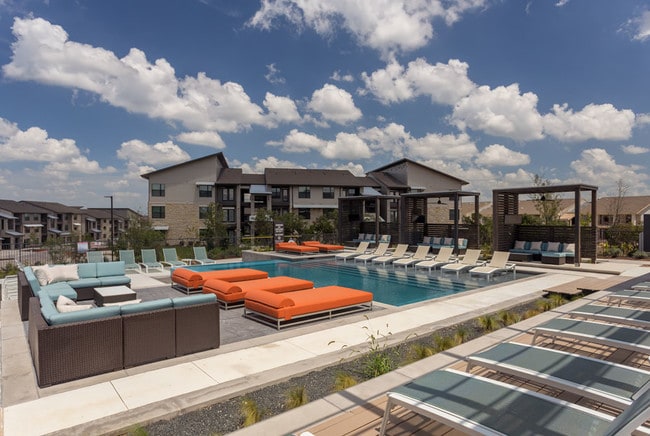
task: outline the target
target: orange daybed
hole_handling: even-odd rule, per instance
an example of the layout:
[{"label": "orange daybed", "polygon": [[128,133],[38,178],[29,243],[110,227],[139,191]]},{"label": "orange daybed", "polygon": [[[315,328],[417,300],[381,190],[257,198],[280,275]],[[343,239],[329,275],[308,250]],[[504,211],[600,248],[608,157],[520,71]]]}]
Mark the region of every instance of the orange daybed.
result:
[{"label": "orange daybed", "polygon": [[318,253],[319,249],[316,247],[312,247],[303,245],[299,245],[294,242],[280,242],[275,244],[275,251],[282,251],[302,254],[311,253]]},{"label": "orange daybed", "polygon": [[337,315],[366,310],[372,310],[373,293],[340,286],[327,286],[325,287],[295,291],[278,294],[256,290],[249,291],[245,297],[245,303],[244,316],[275,327],[279,329],[291,321],[291,325],[307,322],[317,319],[330,318]]},{"label": "orange daybed", "polygon": [[196,271],[185,268],[175,268],[171,275],[172,287],[189,293],[193,290],[200,290],[207,279],[214,278],[226,281],[238,281],[260,279],[268,277],[268,272],[248,268],[242,268],[206,271]]},{"label": "orange daybed", "polygon": [[216,279],[209,279],[203,284],[202,293],[214,293],[217,297],[218,301],[223,305],[226,310],[233,305],[241,305],[244,301],[244,297],[249,291],[256,290],[261,290],[274,293],[280,293],[314,288],[314,284],[312,281],[285,276],[277,276],[268,278],[252,280],[232,282]]},{"label": "orange daybed", "polygon": [[318,248],[321,252],[340,251],[344,250],[345,246],[341,245],[329,244],[322,243],[318,241],[305,241],[302,243],[306,246],[309,246]]}]

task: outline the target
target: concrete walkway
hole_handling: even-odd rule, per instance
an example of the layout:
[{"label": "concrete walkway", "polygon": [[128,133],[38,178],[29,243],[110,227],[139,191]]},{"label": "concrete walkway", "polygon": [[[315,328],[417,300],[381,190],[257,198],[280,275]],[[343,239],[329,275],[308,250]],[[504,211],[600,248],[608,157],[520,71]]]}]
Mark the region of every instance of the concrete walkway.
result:
[{"label": "concrete walkway", "polygon": [[[102,434],[173,416],[203,407],[219,400],[251,391],[262,385],[281,381],[338,362],[356,348],[367,347],[368,331],[388,336],[391,342],[399,342],[415,332],[422,334],[478,316],[510,307],[539,297],[544,289],[571,281],[582,276],[600,277],[598,264],[592,270],[545,270],[546,274],[515,282],[477,290],[433,301],[350,316],[327,322],[322,322],[227,345],[218,349],[41,389],[37,388],[25,333],[25,326],[19,319],[16,300],[3,302],[0,313],[0,332],[2,336],[2,422],[5,435],[76,434]],[[630,277],[640,276],[650,271],[640,263],[621,263],[601,264],[611,274],[615,272]],[[137,290],[161,285],[154,277],[137,274],[132,276],[132,287]],[[353,403],[346,395],[344,402],[319,409],[319,400],[299,410],[322,410],[322,417]],[[259,425],[272,425],[273,433],[283,433],[304,426],[294,421],[291,427],[279,425],[283,418],[277,417]],[[363,393],[364,386],[355,388],[354,397],[363,402],[387,386],[369,388],[373,392]],[[252,434],[268,434],[263,427],[254,427],[241,432]],[[314,423],[318,418],[309,413],[302,424]],[[399,370],[407,375],[412,369]]]}]

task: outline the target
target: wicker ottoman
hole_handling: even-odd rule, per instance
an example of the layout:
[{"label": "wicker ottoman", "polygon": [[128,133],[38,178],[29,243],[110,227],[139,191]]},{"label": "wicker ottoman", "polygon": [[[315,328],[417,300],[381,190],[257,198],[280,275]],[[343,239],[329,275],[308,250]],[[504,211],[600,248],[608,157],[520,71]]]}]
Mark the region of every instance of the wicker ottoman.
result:
[{"label": "wicker ottoman", "polygon": [[95,288],[94,291],[94,296],[95,304],[100,307],[107,303],[114,303],[127,301],[136,299],[136,292],[131,289],[127,286],[114,286]]},{"label": "wicker ottoman", "polygon": [[541,260],[542,264],[564,265],[566,260],[565,255],[564,253],[542,253]]}]

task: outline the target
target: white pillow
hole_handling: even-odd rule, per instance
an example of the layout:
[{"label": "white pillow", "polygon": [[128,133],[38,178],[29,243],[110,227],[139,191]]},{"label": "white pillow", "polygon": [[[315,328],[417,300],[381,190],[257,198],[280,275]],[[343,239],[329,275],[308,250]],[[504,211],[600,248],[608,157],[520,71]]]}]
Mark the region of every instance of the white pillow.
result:
[{"label": "white pillow", "polygon": [[569,243],[571,244],[566,244],[563,249],[563,251],[568,252],[575,252],[575,244],[573,243]]},{"label": "white pillow", "polygon": [[554,252],[558,252],[559,250],[560,243],[558,242],[548,242],[547,247],[547,251]]},{"label": "white pillow", "polygon": [[78,280],[79,278],[77,267],[74,263],[69,265],[57,265],[50,267],[47,271],[48,283],[52,283],[66,281]]},{"label": "white pillow", "polygon": [[541,250],[541,246],[542,242],[540,241],[533,241],[535,242],[531,242],[530,250]]},{"label": "white pillow", "polygon": [[137,304],[141,302],[143,300],[139,299],[134,299],[136,300],[129,300],[120,302],[112,303],[104,303],[103,306],[119,306],[124,305]]},{"label": "white pillow", "polygon": [[92,304],[88,304],[78,305],[72,300],[62,295],[60,295],[57,300],[56,306],[58,311],[61,313],[72,312],[74,311],[85,310],[92,308]]},{"label": "white pillow", "polygon": [[48,284],[48,273],[49,267],[48,265],[45,265],[41,266],[36,266],[32,267],[32,270],[40,285],[44,286]]},{"label": "white pillow", "polygon": [[515,241],[514,249],[524,249],[525,247],[525,241]]}]

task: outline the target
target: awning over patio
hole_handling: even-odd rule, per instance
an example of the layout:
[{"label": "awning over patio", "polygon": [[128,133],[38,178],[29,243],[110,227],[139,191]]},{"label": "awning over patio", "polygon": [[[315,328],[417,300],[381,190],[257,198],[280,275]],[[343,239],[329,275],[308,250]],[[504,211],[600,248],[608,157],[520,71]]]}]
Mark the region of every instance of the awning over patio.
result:
[{"label": "awning over patio", "polygon": [[14,216],[6,213],[0,212],[0,218],[9,219],[14,220],[18,218]]},{"label": "awning over patio", "polygon": [[24,234],[23,233],[11,230],[5,230],[4,233],[10,236],[15,237],[24,236]]}]

